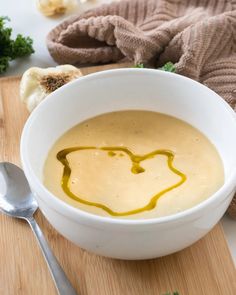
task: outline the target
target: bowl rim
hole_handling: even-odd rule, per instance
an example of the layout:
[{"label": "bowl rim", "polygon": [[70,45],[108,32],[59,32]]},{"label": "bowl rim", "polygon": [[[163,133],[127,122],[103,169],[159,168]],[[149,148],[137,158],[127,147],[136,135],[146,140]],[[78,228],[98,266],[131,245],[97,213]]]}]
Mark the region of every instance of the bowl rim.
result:
[{"label": "bowl rim", "polygon": [[[86,83],[91,80],[98,78],[104,78],[108,76],[124,73],[125,74],[138,74],[147,73],[169,77],[176,79],[181,79],[189,83],[195,84],[199,87],[204,88],[214,96],[216,100],[220,103],[225,112],[234,120],[236,130],[236,115],[231,107],[226,103],[224,99],[212,90],[204,85],[187,77],[177,74],[155,69],[137,68],[121,68],[117,69],[112,69],[94,73],[80,77],[63,86],[52,93],[43,101],[33,111],[28,118],[25,124],[21,135],[20,148],[20,156],[23,169],[26,176],[30,183],[32,183],[41,191],[42,195],[51,200],[49,207],[54,203],[53,210],[58,211],[60,214],[65,215],[69,218],[76,219],[80,217],[88,220],[105,224],[128,225],[146,225],[167,223],[175,221],[179,221],[186,217],[196,216],[194,215],[200,212],[205,208],[220,200],[225,200],[230,193],[233,193],[236,187],[236,167],[227,179],[225,179],[224,184],[213,194],[205,200],[196,205],[185,210],[177,213],[161,217],[132,219],[126,218],[117,218],[106,216],[97,215],[86,211],[84,211],[69,204],[57,197],[47,189],[36,175],[33,170],[25,149],[24,147],[28,137],[29,130],[35,117],[37,117],[39,112],[47,105],[49,100],[56,99],[57,94],[61,92],[62,89],[69,88],[71,85],[79,83]],[[44,198],[38,197],[44,201]],[[68,214],[65,213],[66,210]]]}]

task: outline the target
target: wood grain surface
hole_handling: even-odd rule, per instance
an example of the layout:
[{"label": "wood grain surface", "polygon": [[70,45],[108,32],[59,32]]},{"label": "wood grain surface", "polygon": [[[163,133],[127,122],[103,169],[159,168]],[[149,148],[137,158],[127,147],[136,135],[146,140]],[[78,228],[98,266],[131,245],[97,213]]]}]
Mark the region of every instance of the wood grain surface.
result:
[{"label": "wood grain surface", "polygon": [[[147,261],[123,261],[104,258],[89,253],[79,248],[59,235],[48,223],[38,210],[36,218],[60,263],[80,295],[160,295],[177,290],[180,295],[236,295],[236,271],[229,252],[221,225],[219,224],[204,238],[192,246],[178,253],[165,257]],[[25,222],[13,219],[0,214],[0,295],[54,295],[56,292],[48,270],[33,234]],[[28,113],[19,100],[19,77],[5,78],[0,80],[0,153],[1,161],[10,161],[20,165],[19,152],[19,144],[21,132]],[[106,69],[111,66],[81,69],[83,74]]]}]

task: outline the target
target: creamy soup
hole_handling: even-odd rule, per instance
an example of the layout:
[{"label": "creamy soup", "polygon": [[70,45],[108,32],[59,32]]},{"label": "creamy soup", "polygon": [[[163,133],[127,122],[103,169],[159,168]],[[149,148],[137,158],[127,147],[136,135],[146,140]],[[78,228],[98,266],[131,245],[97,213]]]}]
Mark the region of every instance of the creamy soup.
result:
[{"label": "creamy soup", "polygon": [[210,141],[200,132],[195,128],[183,121],[173,117],[155,112],[143,111],[121,111],[105,114],[92,118],[75,126],[59,138],[50,151],[46,160],[44,170],[44,185],[59,198],[75,207],[98,215],[123,218],[150,218],[169,215],[185,210],[196,205],[209,197],[221,187],[224,181],[224,172],[222,162],[216,149]]}]

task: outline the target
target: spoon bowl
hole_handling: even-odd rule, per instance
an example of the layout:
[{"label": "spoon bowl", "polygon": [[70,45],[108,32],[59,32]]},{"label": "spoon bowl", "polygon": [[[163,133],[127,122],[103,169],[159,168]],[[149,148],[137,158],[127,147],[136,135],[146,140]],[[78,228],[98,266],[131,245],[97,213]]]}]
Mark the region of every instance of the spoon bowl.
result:
[{"label": "spoon bowl", "polygon": [[17,166],[11,163],[4,162],[0,164],[0,210],[4,213],[11,216],[25,219],[31,217],[37,209],[38,205],[35,199],[34,199],[27,180],[22,170]]}]

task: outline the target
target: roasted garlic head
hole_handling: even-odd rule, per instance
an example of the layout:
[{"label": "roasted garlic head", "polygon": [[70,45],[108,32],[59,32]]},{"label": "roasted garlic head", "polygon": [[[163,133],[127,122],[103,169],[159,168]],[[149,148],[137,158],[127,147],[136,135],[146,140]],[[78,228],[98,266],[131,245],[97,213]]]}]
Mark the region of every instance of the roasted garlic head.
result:
[{"label": "roasted garlic head", "polygon": [[71,65],[61,65],[61,66],[46,68],[45,69],[37,67],[33,67],[29,69],[23,74],[20,85],[20,96],[22,101],[26,104],[27,108],[30,112],[49,94],[65,84],[81,76],[80,70],[75,67]]}]

